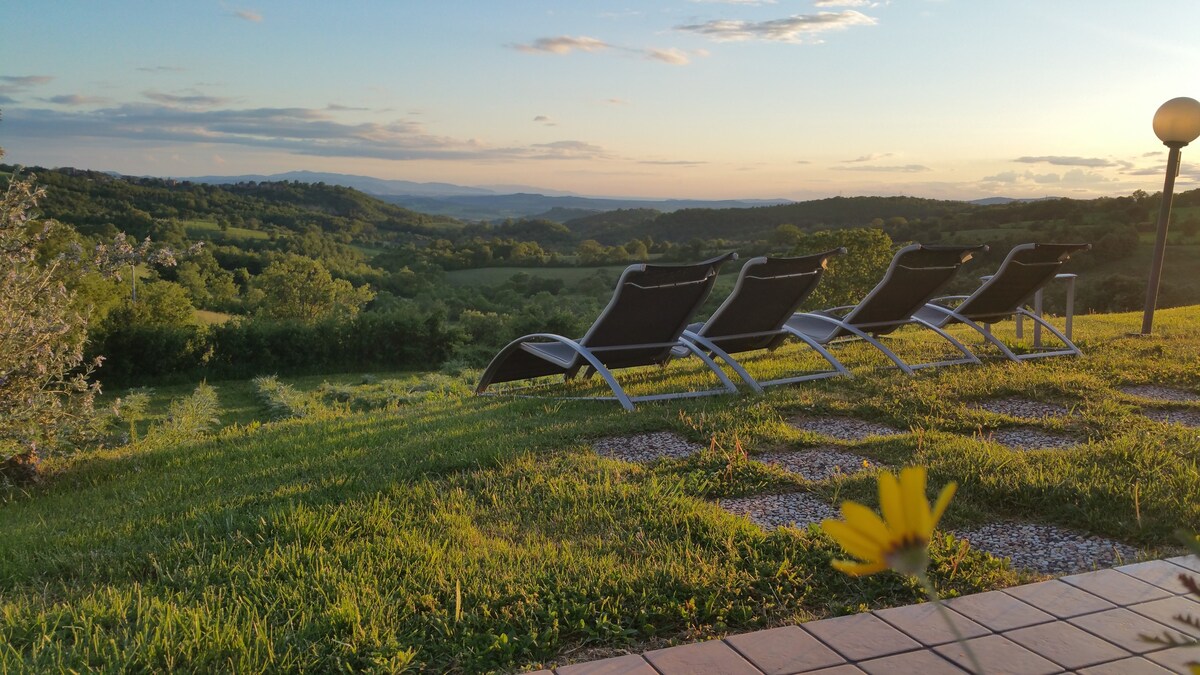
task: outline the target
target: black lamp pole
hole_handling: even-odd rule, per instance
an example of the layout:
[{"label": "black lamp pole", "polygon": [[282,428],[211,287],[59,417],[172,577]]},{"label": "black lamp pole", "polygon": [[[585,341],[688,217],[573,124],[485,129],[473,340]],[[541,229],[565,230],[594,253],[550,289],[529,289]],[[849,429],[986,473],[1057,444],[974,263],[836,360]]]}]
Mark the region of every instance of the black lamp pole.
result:
[{"label": "black lamp pole", "polygon": [[1184,142],[1173,141],[1164,143],[1170,148],[1158,221],[1156,239],[1146,296],[1141,334],[1150,335],[1160,286],[1161,274],[1165,253],[1169,220],[1172,205],[1174,184],[1179,171],[1181,155],[1181,148],[1188,144]]}]

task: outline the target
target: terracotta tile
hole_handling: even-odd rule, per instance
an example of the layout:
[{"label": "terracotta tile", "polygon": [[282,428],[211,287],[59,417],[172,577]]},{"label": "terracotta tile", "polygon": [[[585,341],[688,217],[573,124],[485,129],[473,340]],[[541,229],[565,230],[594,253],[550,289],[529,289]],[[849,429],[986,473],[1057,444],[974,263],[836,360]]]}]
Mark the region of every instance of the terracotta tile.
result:
[{"label": "terracotta tile", "polygon": [[1116,568],[1117,570],[1175,594],[1187,594],[1188,590],[1179,579],[1180,574],[1189,574],[1188,569],[1164,560],[1154,560]]},{"label": "terracotta tile", "polygon": [[664,675],[761,675],[760,671],[751,664],[727,644],[719,640],[713,640],[708,642],[694,643],[670,648],[651,651],[644,654],[645,659]]},{"label": "terracotta tile", "polygon": [[523,675],[554,675],[553,671],[547,670],[539,670],[537,671],[532,671],[524,673]]},{"label": "terracotta tile", "polygon": [[1170,593],[1158,587],[1112,569],[1105,569],[1087,573],[1062,577],[1060,580],[1097,595],[1115,604],[1122,606],[1169,597]]},{"label": "terracotta tile", "polygon": [[1012,596],[1000,591],[994,591],[955,598],[945,602],[948,607],[995,632],[999,632],[1052,621],[1054,617]]},{"label": "terracotta tile", "polygon": [[1066,618],[1092,612],[1113,608],[1115,605],[1090,593],[1058,580],[1044,582],[1006,589],[1004,592],[1030,604],[1058,618]]},{"label": "terracotta tile", "polygon": [[1196,654],[1200,649],[1193,647],[1176,647],[1148,654],[1144,657],[1177,673],[1188,673],[1188,663],[1200,662],[1200,654]]},{"label": "terracotta tile", "polygon": [[732,636],[725,640],[766,675],[783,675],[843,664],[846,660],[796,625]]},{"label": "terracotta tile", "polygon": [[849,660],[855,661],[879,657],[919,648],[921,645],[906,635],[870,613],[859,614],[839,617],[803,624],[805,630]]},{"label": "terracotta tile", "polygon": [[1133,657],[1083,669],[1077,672],[1081,675],[1168,675],[1173,672],[1142,657]]},{"label": "terracotta tile", "polygon": [[557,675],[656,675],[656,671],[640,656],[633,655],[627,655],[560,667],[556,669]]},{"label": "terracotta tile", "polygon": [[846,664],[844,665],[836,666],[806,673],[804,675],[863,675],[864,671],[854,665]]},{"label": "terracotta tile", "polygon": [[1076,617],[1069,620],[1070,623],[1106,640],[1135,654],[1140,654],[1161,649],[1162,645],[1157,645],[1141,640],[1139,636],[1143,634],[1159,635],[1167,628],[1158,622],[1124,608]]},{"label": "terracotta tile", "polygon": [[[1060,666],[999,635],[989,635],[982,637],[968,640],[967,644],[979,660],[988,673],[1011,673],[1025,675],[1049,675],[1063,671]],[[957,643],[952,643],[936,647],[935,651],[967,670],[972,670],[971,662],[963,646]]]},{"label": "terracotta tile", "polygon": [[869,675],[961,675],[965,671],[931,651],[926,650],[897,654],[856,664]]},{"label": "terracotta tile", "polygon": [[1014,630],[1003,635],[1009,639],[1047,659],[1072,670],[1092,665],[1096,665],[1129,656],[1129,652],[1090,634],[1066,622],[1058,622]]},{"label": "terracotta tile", "polygon": [[1173,618],[1179,615],[1189,615],[1200,618],[1200,603],[1183,596],[1176,596],[1171,598],[1135,605],[1131,605],[1128,609],[1154,620],[1173,630],[1193,637],[1200,638],[1200,630],[1185,625]]},{"label": "terracotta tile", "polygon": [[[938,610],[937,606],[931,603],[880,610],[873,613],[880,618],[927,646],[931,646],[954,641],[956,637],[944,617]],[[951,610],[948,614],[963,637],[967,639],[988,634],[989,630],[975,622]]]}]

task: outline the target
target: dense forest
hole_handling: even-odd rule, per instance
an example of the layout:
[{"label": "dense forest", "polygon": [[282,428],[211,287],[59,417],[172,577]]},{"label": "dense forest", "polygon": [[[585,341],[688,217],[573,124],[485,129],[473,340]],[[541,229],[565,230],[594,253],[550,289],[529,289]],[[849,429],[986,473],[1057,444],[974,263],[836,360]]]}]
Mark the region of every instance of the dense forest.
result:
[{"label": "dense forest", "polygon": [[[251,182],[220,186],[65,169],[27,169],[46,190],[38,216],[67,226],[42,245],[41,256],[47,260],[75,246],[87,250],[121,235],[180,253],[177,265],[133,264],[122,281],[83,275],[74,288],[80,309],[90,315],[89,351],[107,358],[100,377],[120,383],[171,375],[248,376],[262,373],[451,364],[476,367],[508,339],[529,332],[581,333],[604,304],[621,265],[635,261],[691,261],[718,251],[735,250],[743,256],[801,253],[844,244],[855,252],[835,263],[817,302],[852,303],[882,270],[894,246],[907,241],[988,243],[992,247],[959,282],[966,291],[977,275],[991,271],[1013,244],[1029,241],[1090,242],[1095,248],[1071,261],[1071,270],[1080,272],[1080,310],[1111,311],[1140,307],[1158,197],[1140,191],[1127,197],[1080,200],[1058,199],[990,205],[901,197],[836,198],[753,208],[659,210],[625,209],[575,217],[563,211],[543,218],[470,223],[414,212],[351,189],[318,183]],[[1163,306],[1200,303],[1200,282],[1194,272],[1170,273],[1200,251],[1200,192],[1177,195],[1168,272],[1161,297]],[[465,270],[478,271],[484,283],[463,283],[457,276]],[[17,168],[0,164],[0,182]]]}]

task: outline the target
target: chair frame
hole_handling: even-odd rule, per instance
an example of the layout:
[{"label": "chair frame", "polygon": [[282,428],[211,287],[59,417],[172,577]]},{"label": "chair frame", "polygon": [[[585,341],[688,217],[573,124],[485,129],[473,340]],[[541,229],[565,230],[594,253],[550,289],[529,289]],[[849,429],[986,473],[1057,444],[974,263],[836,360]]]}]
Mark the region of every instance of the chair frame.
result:
[{"label": "chair frame", "polygon": [[[773,330],[717,335],[706,334],[707,327],[717,321],[725,312],[732,310],[743,301],[747,278],[776,279],[815,276],[814,280],[796,299],[797,306],[816,288],[829,257],[847,253],[843,247],[806,257],[820,260],[820,265],[811,271],[781,274],[770,277],[754,276],[755,268],[768,264],[772,259],[764,256],[750,259],[742,268],[734,288],[726,299],[703,325],[690,327],[682,333],[685,339],[699,346],[725,363],[756,393],[763,393],[765,387],[796,383],[838,376],[851,376],[850,371],[827,350],[810,337],[787,326],[785,316],[779,328]],[[771,341],[765,346],[741,351],[747,352],[762,349],[773,350],[789,336],[797,338],[815,351],[831,365],[832,369],[806,373],[802,375],[779,378],[761,382],[752,377],[740,363],[726,350],[717,345],[717,341],[730,341],[751,338],[780,338]],[[794,311],[794,307],[788,311],[789,315]]]},{"label": "chair frame", "polygon": [[[1061,267],[1073,252],[1090,250],[1091,244],[1063,245],[1064,251],[1058,260],[1032,263],[1021,263],[1015,259],[1023,252],[1037,249],[1042,244],[1028,243],[1015,246],[1008,254],[995,273],[970,295],[955,295],[936,298],[927,303],[923,309],[937,317],[937,321],[926,321],[940,328],[955,322],[969,326],[1000,351],[1003,356],[1013,361],[1021,361],[1058,356],[1079,356],[1083,353],[1072,340],[1036,313],[1025,308],[1028,298],[1054,279],[1053,274],[1036,286],[1031,286],[1024,299],[1002,317],[981,325],[960,310],[973,300],[986,294],[991,287],[999,283],[1006,271],[1013,265],[1031,265]],[[1062,343],[1063,347],[1039,349],[1023,354],[1018,354],[993,334],[988,325],[1009,317],[1026,316],[1050,332]],[[937,303],[957,300],[957,305],[952,308]]]},{"label": "chair frame", "polygon": [[[920,244],[912,244],[899,250],[893,258],[885,275],[869,293],[855,305],[842,306],[820,311],[794,315],[827,323],[833,328],[825,338],[805,333],[796,326],[789,326],[796,334],[804,334],[818,343],[829,344],[842,338],[863,340],[884,354],[899,370],[910,375],[919,369],[964,364],[982,364],[981,360],[954,337],[934,323],[912,316],[930,297],[923,298],[906,318],[870,323],[855,323],[853,319],[859,309],[869,304],[871,300],[888,290],[896,272],[905,256],[922,250],[950,252],[960,251],[960,262],[951,266],[929,266],[924,269],[957,269],[973,257],[976,252],[988,250],[987,245],[954,247],[927,246]],[[914,364],[909,364],[876,337],[908,324],[914,324],[931,330],[948,342],[964,356],[960,358]],[[941,287],[949,283],[953,277],[953,272],[942,282]],[[841,335],[843,331],[851,335]]]},{"label": "chair frame", "polygon": [[[575,340],[551,333],[536,333],[520,337],[506,345],[493,359],[481,377],[475,391],[476,395],[498,395],[487,390],[510,355],[520,350],[536,356],[561,371],[504,381],[563,375],[565,381],[570,381],[583,369],[585,380],[598,373],[613,392],[613,396],[568,396],[536,397],[575,400],[609,400],[618,402],[626,411],[634,411],[637,402],[689,398],[737,392],[736,386],[717,364],[697,346],[682,337],[683,330],[710,292],[721,265],[737,257],[736,253],[729,253],[703,262],[677,267],[681,268],[709,266],[710,272],[701,279],[653,286],[639,286],[629,278],[653,267],[662,269],[669,266],[653,266],[642,263],[629,266],[623,272],[609,303],[582,338]],[[592,346],[587,342],[599,329],[621,301],[622,291],[628,284],[644,288],[664,288],[701,283],[708,287],[700,293],[673,340],[661,342]],[[715,374],[721,385],[718,389],[629,396],[612,373],[612,369],[668,364],[674,349],[681,349],[697,356]],[[662,359],[650,359],[645,362],[612,368],[605,365],[600,355],[606,352],[636,350],[641,349],[661,349],[663,354]],[[564,344],[574,354],[570,360],[563,360],[537,350],[537,344]],[[525,398],[533,398],[515,393],[533,386],[506,389],[502,394]]]}]

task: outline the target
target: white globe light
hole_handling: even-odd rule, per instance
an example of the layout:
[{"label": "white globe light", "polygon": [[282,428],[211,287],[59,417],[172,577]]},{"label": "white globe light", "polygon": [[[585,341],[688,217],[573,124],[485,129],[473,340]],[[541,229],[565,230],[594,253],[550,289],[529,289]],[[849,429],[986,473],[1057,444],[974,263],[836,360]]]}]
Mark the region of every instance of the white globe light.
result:
[{"label": "white globe light", "polygon": [[1153,129],[1158,138],[1167,144],[1175,144],[1186,145],[1200,136],[1200,102],[1188,97],[1178,97],[1170,100],[1163,104],[1156,112],[1153,119]]}]

